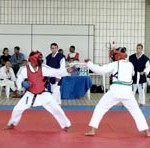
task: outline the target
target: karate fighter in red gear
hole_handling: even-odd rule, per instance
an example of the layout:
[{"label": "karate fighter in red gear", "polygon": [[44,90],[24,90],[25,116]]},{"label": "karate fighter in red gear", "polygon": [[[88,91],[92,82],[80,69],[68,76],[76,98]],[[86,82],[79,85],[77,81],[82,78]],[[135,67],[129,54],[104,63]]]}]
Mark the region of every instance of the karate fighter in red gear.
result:
[{"label": "karate fighter in red gear", "polygon": [[41,63],[43,62],[42,57],[43,57],[41,53],[38,51],[34,52],[30,52],[32,53],[29,55],[29,65],[23,67],[18,76],[17,83],[18,90],[20,90],[25,79],[26,80],[27,80],[28,85],[25,86],[28,86],[26,93],[24,95],[14,108],[10,119],[7,125],[4,129],[12,129],[16,126],[17,126],[22,116],[23,112],[31,107],[39,106],[43,106],[46,110],[52,114],[62,128],[67,131],[71,125],[70,121],[69,120],[66,116],[64,112],[61,107],[60,107],[52,96],[50,92],[46,92],[45,90],[45,86],[44,77],[46,76],[50,77],[57,76],[65,76],[65,69],[64,71],[57,69],[58,70],[49,67]]},{"label": "karate fighter in red gear", "polygon": [[87,59],[87,60],[84,61],[86,62],[89,69],[96,73],[101,75],[107,73],[111,73],[113,77],[112,80],[112,85],[110,86],[110,90],[102,97],[96,106],[94,110],[94,112],[90,121],[89,126],[91,127],[89,131],[84,134],[87,136],[94,136],[99,125],[103,117],[107,111],[115,105],[119,103],[121,103],[127,108],[129,112],[132,116],[136,124],[138,130],[140,131],[144,131],[146,136],[150,137],[150,130],[145,118],[136,101],[132,91],[132,77],[134,74],[134,69],[133,64],[124,59],[127,57],[126,52],[126,48],[119,48],[111,51],[110,52],[110,56],[114,62],[102,66],[96,65],[94,64]]}]

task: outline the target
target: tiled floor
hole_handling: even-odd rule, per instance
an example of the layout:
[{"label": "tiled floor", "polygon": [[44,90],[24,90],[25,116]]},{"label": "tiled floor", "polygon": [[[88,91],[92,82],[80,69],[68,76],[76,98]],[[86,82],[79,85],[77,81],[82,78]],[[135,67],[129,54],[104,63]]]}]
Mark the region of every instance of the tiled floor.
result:
[{"label": "tiled floor", "polygon": [[[90,106],[92,105],[96,105],[99,100],[103,94],[97,93],[91,93],[91,100],[88,100],[86,96],[83,97],[78,99],[68,100],[70,99],[66,100],[62,100],[62,105],[68,106],[71,105],[86,105],[84,106],[90,105]],[[11,97],[8,99],[6,98],[4,93],[2,93],[2,95],[0,99],[0,105],[15,105],[19,100],[19,98],[11,98]],[[146,105],[149,106],[150,106],[150,93],[147,93],[146,96]]]}]

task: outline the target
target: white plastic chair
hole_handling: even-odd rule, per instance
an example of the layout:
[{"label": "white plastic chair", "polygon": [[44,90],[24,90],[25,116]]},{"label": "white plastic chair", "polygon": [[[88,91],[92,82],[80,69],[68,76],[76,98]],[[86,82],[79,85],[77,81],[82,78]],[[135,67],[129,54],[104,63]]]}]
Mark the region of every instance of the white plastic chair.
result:
[{"label": "white plastic chair", "polygon": [[4,87],[5,87],[5,89],[6,97],[9,98],[10,94],[10,86],[6,85],[8,84],[4,82],[6,81],[1,80],[3,81],[0,81],[0,96],[1,98],[1,94]]}]

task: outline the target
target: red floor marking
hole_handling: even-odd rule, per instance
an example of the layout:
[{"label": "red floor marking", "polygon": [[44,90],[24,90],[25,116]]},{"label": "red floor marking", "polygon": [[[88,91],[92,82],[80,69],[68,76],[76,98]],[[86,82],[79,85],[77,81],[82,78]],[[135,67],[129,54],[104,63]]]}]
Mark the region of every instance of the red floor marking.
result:
[{"label": "red floor marking", "polygon": [[[105,148],[120,148],[118,147],[125,148],[149,148],[150,144],[150,138],[146,138],[143,133],[138,132],[135,125],[133,120],[130,115],[126,112],[108,112],[102,121],[98,130],[97,131],[96,136],[92,137],[88,137],[84,136],[84,134],[88,128],[88,123],[91,117],[92,112],[88,111],[66,111],[67,116],[69,117],[72,123],[72,127],[71,132],[67,133],[61,129],[55,120],[48,112],[44,111],[39,111],[31,110],[33,111],[28,111],[24,113],[23,117],[19,125],[13,130],[0,130],[0,148],[100,148],[98,147]],[[7,122],[11,114],[11,111],[0,111],[0,128],[3,128]]]}]

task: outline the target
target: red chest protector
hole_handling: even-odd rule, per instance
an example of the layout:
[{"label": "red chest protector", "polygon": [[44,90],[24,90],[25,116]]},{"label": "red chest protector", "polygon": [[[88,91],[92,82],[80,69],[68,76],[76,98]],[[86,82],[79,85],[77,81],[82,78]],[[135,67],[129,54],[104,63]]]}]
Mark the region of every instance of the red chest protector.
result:
[{"label": "red chest protector", "polygon": [[68,54],[68,59],[80,60],[79,59],[79,53],[76,52],[73,58],[72,56],[71,58],[70,54]]},{"label": "red chest protector", "polygon": [[34,72],[31,71],[28,65],[27,67],[27,71],[28,81],[31,82],[31,86],[27,89],[34,94],[38,94],[42,93],[45,89],[45,85],[44,78],[42,75],[42,67],[38,67],[38,71]]}]

